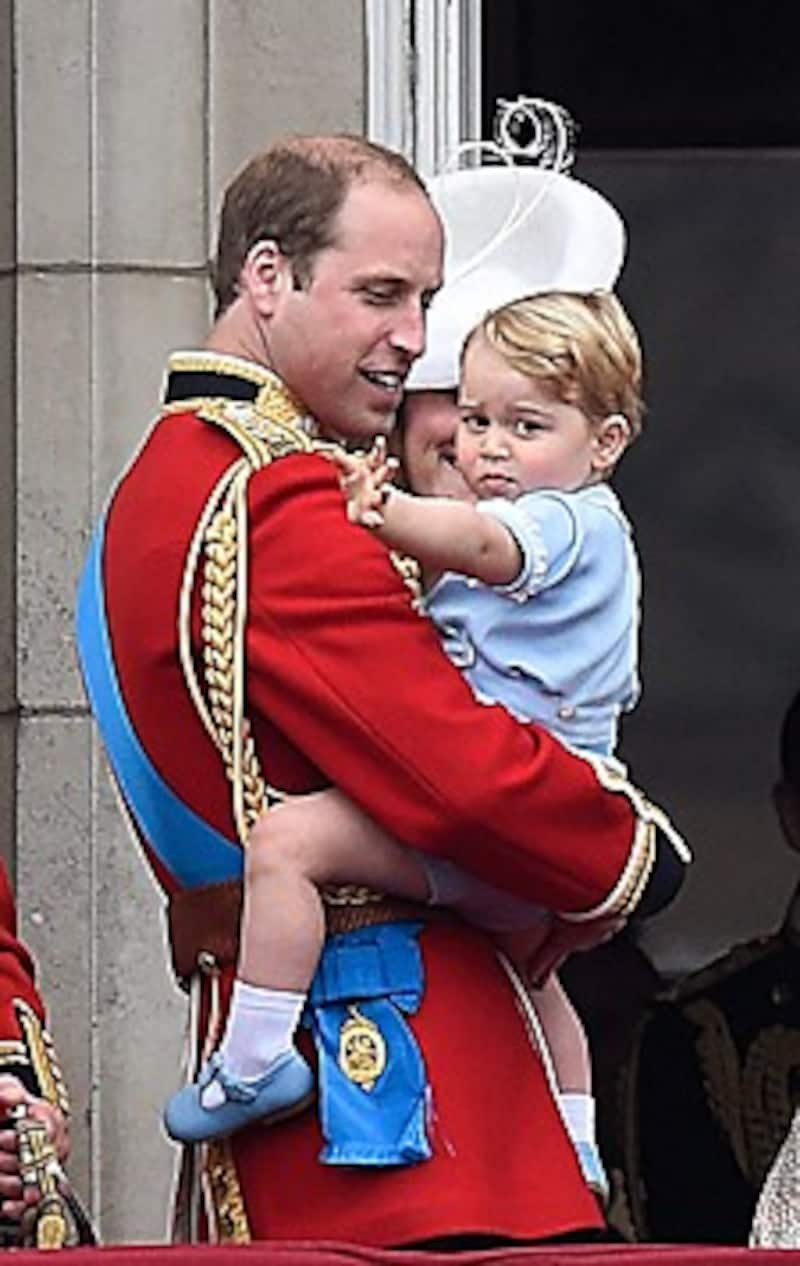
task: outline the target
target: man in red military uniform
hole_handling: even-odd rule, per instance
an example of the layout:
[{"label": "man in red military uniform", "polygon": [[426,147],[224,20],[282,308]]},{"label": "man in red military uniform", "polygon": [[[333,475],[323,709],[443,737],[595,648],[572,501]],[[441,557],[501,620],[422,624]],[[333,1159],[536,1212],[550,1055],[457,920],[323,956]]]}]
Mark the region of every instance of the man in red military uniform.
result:
[{"label": "man in red military uniform", "polygon": [[[442,227],[416,175],[400,157],[357,138],[293,138],[253,160],[229,187],[223,209],[215,274],[218,315],[205,350],[170,359],[161,417],[113,494],[88,560],[79,603],[79,643],[86,682],[114,770],[146,853],[170,900],[173,954],[179,975],[198,979],[206,1052],[214,1044],[232,976],[242,854],[250,828],[274,798],[336,783],[399,840],[457,861],[478,875],[581,922],[653,910],[677,890],[685,860],[661,832],[662,816],[621,777],[606,777],[536,727],[517,725],[502,709],[479,706],[418,608],[412,571],[346,518],[336,470],[323,451],[333,443],[363,445],[390,431],[408,370],[424,348],[425,308],[441,283]],[[452,918],[357,890],[329,893],[329,946],[312,993],[310,1019],[319,1061],[321,1106],[273,1128],[253,1127],[204,1152],[207,1233],[225,1241],[298,1236],[394,1246],[469,1236],[532,1240],[600,1229],[602,1213],[583,1182],[550,1092],[524,992],[483,936]],[[428,1158],[407,1164],[397,1141],[412,1074],[421,1076]]]}]

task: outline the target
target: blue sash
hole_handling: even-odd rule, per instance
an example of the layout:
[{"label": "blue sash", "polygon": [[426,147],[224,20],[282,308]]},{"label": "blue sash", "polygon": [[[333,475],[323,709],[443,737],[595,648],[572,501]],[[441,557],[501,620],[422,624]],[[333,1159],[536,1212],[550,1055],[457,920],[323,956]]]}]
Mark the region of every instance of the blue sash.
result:
[{"label": "blue sash", "polygon": [[[372,927],[328,938],[306,1008],[318,1053],[322,1129],[326,1142],[321,1157],[324,1163],[369,1166],[403,1165],[425,1159],[432,1153],[424,1130],[428,1092],[423,1058],[402,1012],[416,1012],[424,992],[424,975],[417,937],[421,925],[403,923]],[[107,623],[103,579],[104,520],[99,521],[80,583],[77,614],[78,652],[86,690],[116,778],[141,835],[181,886],[189,888],[242,878],[242,849],[209,825],[180,800],[160,776],[135,733],[119,685]]]},{"label": "blue sash", "polygon": [[242,878],[242,855],[241,848],[210,826],[178,798],[161,777],[139,741],[127,712],[117,677],[107,623],[103,579],[103,552],[105,523],[102,519],[96,529],[80,584],[77,612],[77,635],[78,651],[85,687],[119,787],[144,839],[181,886],[188,888]]}]

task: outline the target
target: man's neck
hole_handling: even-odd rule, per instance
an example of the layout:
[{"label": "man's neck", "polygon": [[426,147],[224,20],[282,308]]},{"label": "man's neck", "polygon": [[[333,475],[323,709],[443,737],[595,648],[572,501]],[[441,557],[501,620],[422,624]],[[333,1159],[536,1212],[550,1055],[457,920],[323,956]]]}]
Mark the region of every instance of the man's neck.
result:
[{"label": "man's neck", "polygon": [[[268,415],[276,412],[286,422],[299,426],[304,433],[317,438],[320,432],[316,422],[304,409],[302,404],[294,397],[286,384],[271,366],[265,363],[264,357],[253,353],[247,341],[227,337],[220,321],[213,328],[206,340],[205,347],[211,371],[238,375],[258,384],[260,388],[253,402],[257,410],[265,410]],[[181,360],[181,354],[176,354],[170,361]]]},{"label": "man's neck", "polygon": [[207,350],[241,359],[275,372],[262,333],[247,320],[247,315],[236,302],[220,316],[212,327],[205,344]]}]

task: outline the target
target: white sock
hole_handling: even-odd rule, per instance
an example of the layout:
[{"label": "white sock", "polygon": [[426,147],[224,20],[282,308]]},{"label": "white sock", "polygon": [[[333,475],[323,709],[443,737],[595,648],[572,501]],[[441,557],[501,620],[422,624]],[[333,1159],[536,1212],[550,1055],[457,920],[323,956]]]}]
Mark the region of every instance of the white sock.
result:
[{"label": "white sock", "polygon": [[[263,1075],[276,1058],[291,1048],[306,998],[306,994],[253,986],[236,979],[233,988],[225,1032],[219,1048],[227,1071],[244,1080],[253,1080]],[[215,1081],[202,1094],[201,1101],[204,1108],[214,1108],[224,1102],[224,1093]]]},{"label": "white sock", "polygon": [[560,1104],[562,1113],[569,1136],[575,1143],[583,1141],[595,1144],[595,1101],[592,1095],[584,1092],[560,1092]]}]

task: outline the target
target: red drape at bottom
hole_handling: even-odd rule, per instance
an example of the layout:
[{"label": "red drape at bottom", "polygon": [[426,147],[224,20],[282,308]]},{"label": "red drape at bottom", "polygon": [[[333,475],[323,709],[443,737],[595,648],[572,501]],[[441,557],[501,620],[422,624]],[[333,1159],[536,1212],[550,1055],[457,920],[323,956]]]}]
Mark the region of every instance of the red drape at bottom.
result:
[{"label": "red drape at bottom", "polygon": [[[445,1266],[450,1259],[462,1266],[793,1266],[800,1263],[800,1250],[774,1250],[702,1245],[655,1245],[580,1244],[498,1248],[449,1254],[410,1249],[384,1250],[340,1242],[283,1240],[238,1247],[145,1245],[140,1244],[69,1249],[65,1260],[69,1266],[174,1266]],[[41,1251],[21,1250],[13,1253],[14,1266],[41,1266]]]}]

